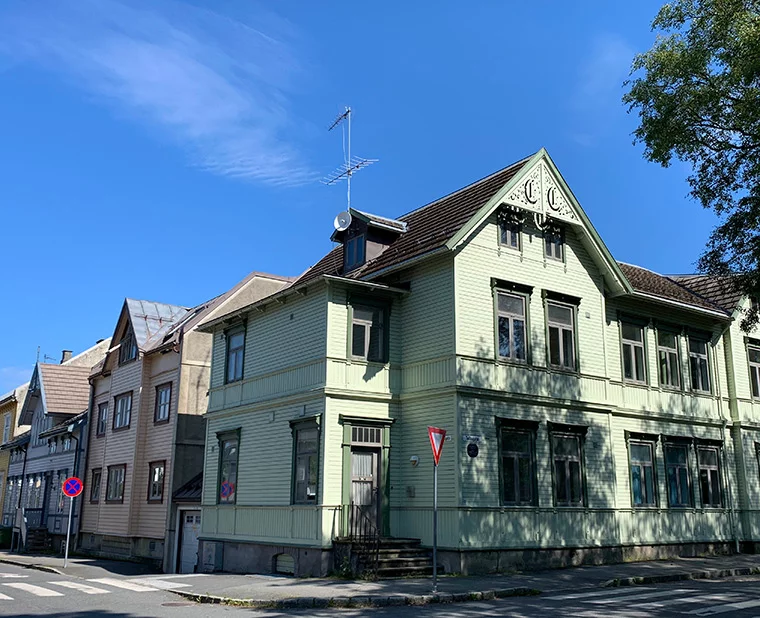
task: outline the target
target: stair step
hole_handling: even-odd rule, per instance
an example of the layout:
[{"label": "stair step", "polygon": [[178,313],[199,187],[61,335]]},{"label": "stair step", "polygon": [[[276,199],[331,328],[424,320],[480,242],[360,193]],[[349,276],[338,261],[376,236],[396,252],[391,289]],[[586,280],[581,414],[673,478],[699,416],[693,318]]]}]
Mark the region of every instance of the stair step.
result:
[{"label": "stair step", "polygon": [[378,568],[377,573],[378,577],[401,577],[411,575],[419,576],[428,575],[432,575],[433,569],[432,565],[427,566],[392,567],[386,568]]},{"label": "stair step", "polygon": [[422,558],[418,559],[400,559],[378,560],[378,569],[395,568],[422,567],[430,567],[432,570],[432,561],[428,558]]}]

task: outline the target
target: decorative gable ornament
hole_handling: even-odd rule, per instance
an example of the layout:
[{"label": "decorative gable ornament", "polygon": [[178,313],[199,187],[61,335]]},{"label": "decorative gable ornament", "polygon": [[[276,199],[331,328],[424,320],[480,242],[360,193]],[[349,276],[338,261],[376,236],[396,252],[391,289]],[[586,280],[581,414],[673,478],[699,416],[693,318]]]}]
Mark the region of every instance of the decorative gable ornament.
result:
[{"label": "decorative gable ornament", "polygon": [[506,207],[514,207],[532,212],[537,226],[542,229],[546,227],[548,219],[553,219],[578,225],[580,223],[576,214],[571,207],[569,199],[561,188],[560,184],[544,161],[540,161],[526,175],[523,180],[506,195],[503,202]]}]

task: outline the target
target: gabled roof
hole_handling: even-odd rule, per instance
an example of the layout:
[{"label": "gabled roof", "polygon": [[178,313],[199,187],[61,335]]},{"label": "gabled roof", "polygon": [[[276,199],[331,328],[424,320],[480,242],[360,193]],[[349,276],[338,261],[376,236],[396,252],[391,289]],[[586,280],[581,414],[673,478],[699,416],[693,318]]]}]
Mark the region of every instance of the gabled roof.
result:
[{"label": "gabled roof", "polygon": [[38,363],[41,390],[44,396],[46,414],[78,414],[89,407],[89,384],[88,379],[90,368],[86,367]]},{"label": "gabled roof", "polygon": [[173,500],[177,502],[187,503],[190,502],[201,502],[203,473],[199,473],[175,491],[173,495]]},{"label": "gabled roof", "polygon": [[743,296],[742,292],[737,290],[733,284],[731,276],[691,275],[670,275],[671,279],[687,287],[712,303],[720,307],[726,312],[731,313],[737,308],[740,301]]},{"label": "gabled roof", "polygon": [[673,278],[659,274],[644,268],[620,262],[619,264],[626,277],[633,287],[634,291],[665,300],[679,303],[721,314],[728,316],[728,312],[722,307],[697,292],[691,285],[687,286]]},{"label": "gabled roof", "polygon": [[76,427],[83,424],[86,421],[88,410],[85,410],[73,417],[68,418],[49,429],[39,434],[39,438],[54,437],[52,436],[63,435],[69,433],[69,427]]},{"label": "gabled roof", "polygon": [[[387,249],[376,258],[344,276],[351,278],[363,278],[391,266],[444,247],[457,231],[511,179],[519,172],[529,159],[526,158],[452,193],[400,217],[397,221],[406,224],[407,231],[399,236]],[[339,245],[313,266],[301,275],[293,284],[297,285],[318,278],[323,275],[340,275],[343,267],[343,246]]]},{"label": "gabled roof", "polygon": [[126,298],[125,307],[128,313],[138,347],[144,352],[148,349],[172,328],[174,324],[180,320],[188,313],[189,308],[150,301]]}]

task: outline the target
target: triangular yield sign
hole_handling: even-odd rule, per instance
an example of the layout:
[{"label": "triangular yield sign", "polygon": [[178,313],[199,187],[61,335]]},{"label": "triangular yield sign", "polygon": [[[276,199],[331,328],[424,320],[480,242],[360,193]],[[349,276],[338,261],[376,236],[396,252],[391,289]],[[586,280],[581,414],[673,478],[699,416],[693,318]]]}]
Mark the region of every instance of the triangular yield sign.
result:
[{"label": "triangular yield sign", "polygon": [[436,466],[438,465],[444,441],[446,434],[446,430],[434,427],[428,427],[429,436],[434,458],[434,462]]}]

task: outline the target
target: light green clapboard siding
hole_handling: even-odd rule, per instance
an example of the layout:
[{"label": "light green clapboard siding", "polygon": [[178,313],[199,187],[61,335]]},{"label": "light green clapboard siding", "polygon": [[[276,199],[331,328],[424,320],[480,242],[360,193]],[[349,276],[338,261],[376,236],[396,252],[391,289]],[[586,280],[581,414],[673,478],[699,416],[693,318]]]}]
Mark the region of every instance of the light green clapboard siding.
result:
[{"label": "light green clapboard siding", "polygon": [[218,473],[218,449],[217,433],[240,429],[240,455],[238,463],[237,504],[241,506],[276,505],[288,505],[291,501],[291,486],[293,442],[290,421],[324,413],[324,401],[321,397],[300,403],[252,411],[244,409],[238,412],[221,415],[209,415],[207,423],[206,453],[204,478],[203,505],[216,505],[216,497]]},{"label": "light green clapboard siding", "polygon": [[540,291],[545,289],[582,298],[578,313],[578,354],[581,370],[585,374],[605,376],[604,350],[600,333],[603,311],[603,296],[601,287],[601,276],[572,231],[567,230],[566,259],[565,264],[543,258],[543,239],[535,228],[528,226],[523,234],[523,249],[521,253],[499,246],[496,216],[492,215],[455,258],[457,337],[456,348],[458,354],[472,357],[492,359],[496,358],[494,304],[491,280],[493,278],[535,287],[529,305],[530,335],[528,342],[533,362],[539,366],[546,366],[546,340],[543,299]]}]

